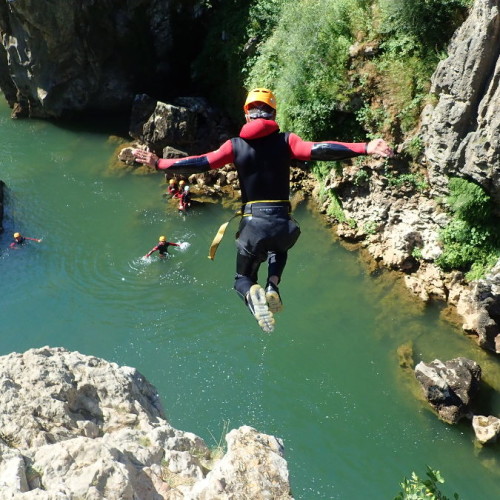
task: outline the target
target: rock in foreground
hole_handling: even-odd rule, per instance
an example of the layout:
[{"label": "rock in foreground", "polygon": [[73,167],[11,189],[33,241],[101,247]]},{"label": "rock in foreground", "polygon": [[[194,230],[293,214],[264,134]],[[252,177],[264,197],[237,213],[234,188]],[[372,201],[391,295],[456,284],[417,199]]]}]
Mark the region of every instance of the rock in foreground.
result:
[{"label": "rock in foreground", "polygon": [[4,498],[42,499],[49,500],[75,498],[116,500],[207,499],[291,499],[287,465],[283,455],[283,444],[272,436],[261,434],[248,426],[233,430],[227,436],[228,452],[219,460],[200,438],[191,433],[174,429],[166,420],[155,388],[133,368],[119,366],[104,360],[59,348],[44,347],[0,357],[0,489]]},{"label": "rock in foreground", "polygon": [[465,358],[460,357],[444,362],[436,359],[430,363],[419,362],[415,368],[415,375],[421,386],[427,400],[436,411],[440,419],[450,424],[454,424],[470,413],[472,401],[478,392],[481,379],[481,368],[476,362]]}]

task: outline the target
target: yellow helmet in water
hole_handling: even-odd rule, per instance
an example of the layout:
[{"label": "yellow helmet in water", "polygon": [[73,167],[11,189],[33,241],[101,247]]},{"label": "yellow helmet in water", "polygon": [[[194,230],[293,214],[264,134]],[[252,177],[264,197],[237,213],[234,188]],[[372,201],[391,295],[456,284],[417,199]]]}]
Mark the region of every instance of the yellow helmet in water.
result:
[{"label": "yellow helmet in water", "polygon": [[176,184],[176,180],[173,178],[169,180],[169,184],[172,185]]},{"label": "yellow helmet in water", "polygon": [[246,113],[250,104],[258,102],[264,103],[271,107],[272,109],[276,110],[276,99],[274,95],[271,90],[263,88],[258,88],[251,90],[248,94],[243,108]]},{"label": "yellow helmet in water", "polygon": [[179,186],[183,186],[185,183],[185,181],[184,180],[180,180],[179,185]]},{"label": "yellow helmet in water", "polygon": [[160,236],[159,239],[160,242],[166,242],[166,237],[164,236]]},{"label": "yellow helmet in water", "polygon": [[14,238],[18,238],[22,235],[18,232],[17,232],[16,233],[15,232],[13,236]]}]

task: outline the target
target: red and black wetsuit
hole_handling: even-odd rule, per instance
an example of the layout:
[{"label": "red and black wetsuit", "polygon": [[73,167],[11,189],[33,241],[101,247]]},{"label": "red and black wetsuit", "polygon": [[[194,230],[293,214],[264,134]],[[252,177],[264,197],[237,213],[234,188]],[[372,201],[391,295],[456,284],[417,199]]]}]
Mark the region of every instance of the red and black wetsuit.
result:
[{"label": "red and black wetsuit", "polygon": [[168,254],[168,246],[180,246],[179,244],[165,241],[166,242],[159,242],[148,254],[148,256],[152,254],[153,252],[158,251],[160,255],[164,256],[164,255]]},{"label": "red and black wetsuit", "polygon": [[239,177],[244,215],[241,220],[237,238],[237,246],[238,250],[235,289],[244,297],[250,288],[257,280],[257,274],[260,264],[269,258],[268,276],[274,275],[281,277],[286,261],[288,249],[294,245],[300,233],[299,226],[290,218],[289,190],[290,182],[290,164],[293,159],[304,161],[316,160],[329,161],[345,159],[366,154],[367,143],[345,143],[332,141],[318,142],[303,141],[297,134],[280,132],[278,125],[274,120],[256,119],[244,125],[240,132],[239,137],[228,140],[217,150],[202,155],[176,159],[159,159],[157,167],[162,170],[166,169],[177,174],[186,174],[199,173],[218,168],[229,163],[234,163]]},{"label": "red and black wetsuit", "polygon": [[179,192],[178,186],[176,185],[169,185],[168,188],[168,193],[172,198],[177,196],[177,195]]},{"label": "red and black wetsuit", "polygon": [[15,238],[13,242],[10,244],[10,248],[14,248],[18,245],[22,245],[26,242],[26,238],[22,236],[18,237],[20,238]]}]

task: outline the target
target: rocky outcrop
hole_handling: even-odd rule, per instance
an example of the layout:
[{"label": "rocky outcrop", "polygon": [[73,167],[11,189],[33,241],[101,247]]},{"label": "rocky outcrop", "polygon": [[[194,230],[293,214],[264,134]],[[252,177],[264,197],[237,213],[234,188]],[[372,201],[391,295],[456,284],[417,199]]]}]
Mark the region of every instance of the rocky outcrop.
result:
[{"label": "rocky outcrop", "polygon": [[455,34],[448,49],[448,57],[439,64],[433,76],[431,91],[438,101],[434,106],[429,104],[424,111],[421,134],[425,147],[425,153],[431,186],[438,192],[446,192],[448,177],[455,176],[469,178],[484,187],[491,194],[500,212],[500,118],[497,111],[500,105],[500,0],[476,0],[469,17]]},{"label": "rocky outcrop", "polygon": [[168,0],[101,0],[97,2],[83,2],[76,0],[53,0],[48,8],[41,8],[37,0],[0,2],[0,87],[13,110],[13,116],[56,117],[75,111],[112,111],[128,109],[138,88],[168,75],[170,70],[167,55],[172,45],[172,29],[171,22],[172,2]]},{"label": "rocky outcrop", "polygon": [[129,131],[131,137],[137,140],[164,158],[177,157],[189,154],[199,154],[216,149],[231,136],[232,125],[225,115],[213,107],[204,98],[186,97],[179,97],[168,103],[158,101],[144,94],[135,96],[131,115]]},{"label": "rocky outcrop", "polygon": [[485,278],[472,283],[469,287],[460,294],[457,304],[457,311],[465,320],[463,326],[465,331],[477,335],[479,345],[485,349],[498,353],[500,353],[500,336],[499,332],[500,324],[500,260]]},{"label": "rocky outcrop", "polygon": [[454,424],[464,417],[468,415],[471,410],[471,404],[478,391],[481,378],[481,368],[476,362],[463,358],[457,358],[446,362],[435,360],[427,364],[421,361],[415,368],[415,375],[421,386],[427,400],[436,411],[441,419],[447,423]]},{"label": "rocky outcrop", "polygon": [[222,458],[219,450],[210,450],[202,439],[191,433],[176,430],[166,421],[156,389],[137,370],[60,348],[45,347],[0,357],[0,489],[3,498],[23,498],[27,499],[84,498],[115,500],[206,499],[291,499],[287,465],[283,455],[283,444],[279,439],[260,433],[248,426],[233,430],[226,436],[228,451]]}]

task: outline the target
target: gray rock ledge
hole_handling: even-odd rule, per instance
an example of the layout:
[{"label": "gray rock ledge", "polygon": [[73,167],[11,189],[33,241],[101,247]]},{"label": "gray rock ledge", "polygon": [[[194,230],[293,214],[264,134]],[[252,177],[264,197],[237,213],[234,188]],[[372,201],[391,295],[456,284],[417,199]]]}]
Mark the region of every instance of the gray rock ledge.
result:
[{"label": "gray rock ledge", "polygon": [[166,420],[156,389],[135,369],[60,348],[44,347],[0,357],[0,488],[3,500],[10,498],[58,500],[79,498],[88,500],[235,499],[292,499],[282,441],[274,437],[262,434],[247,425],[226,434],[227,452],[210,449],[200,437],[173,428]]}]

